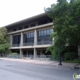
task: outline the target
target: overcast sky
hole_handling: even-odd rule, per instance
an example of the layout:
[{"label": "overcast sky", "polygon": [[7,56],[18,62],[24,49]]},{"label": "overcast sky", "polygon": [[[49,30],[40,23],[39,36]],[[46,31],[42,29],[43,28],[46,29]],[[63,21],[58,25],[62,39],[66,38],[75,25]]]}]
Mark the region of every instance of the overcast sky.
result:
[{"label": "overcast sky", "polygon": [[51,4],[56,3],[56,0],[0,0],[0,27],[13,23],[17,21],[18,21],[31,17],[35,15],[37,15],[44,12],[44,7],[49,7]]}]

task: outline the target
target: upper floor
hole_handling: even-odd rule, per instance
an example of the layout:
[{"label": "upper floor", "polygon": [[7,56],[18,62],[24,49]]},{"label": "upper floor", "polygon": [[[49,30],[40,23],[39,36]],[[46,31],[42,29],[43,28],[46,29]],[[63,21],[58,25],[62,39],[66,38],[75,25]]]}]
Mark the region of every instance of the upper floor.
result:
[{"label": "upper floor", "polygon": [[51,45],[52,43],[52,38],[50,38],[50,35],[53,31],[52,27],[53,29],[53,24],[51,19],[44,13],[24,20],[11,24],[6,26],[6,27],[8,31],[8,35],[10,36],[9,40],[10,44],[10,48],[12,48],[19,47],[17,48],[22,47],[29,47],[31,46],[34,47],[32,46],[36,47],[34,46],[40,47],[38,46],[42,47],[42,45],[46,47],[49,47],[46,45]]},{"label": "upper floor", "polygon": [[28,18],[24,20],[16,22],[12,24],[6,26],[6,27],[8,31],[8,33],[16,32],[21,31],[28,29],[31,29],[41,27],[44,25],[46,26],[47,25],[51,23],[52,23],[52,19],[51,19],[44,13],[36,16],[34,16],[30,18]]}]

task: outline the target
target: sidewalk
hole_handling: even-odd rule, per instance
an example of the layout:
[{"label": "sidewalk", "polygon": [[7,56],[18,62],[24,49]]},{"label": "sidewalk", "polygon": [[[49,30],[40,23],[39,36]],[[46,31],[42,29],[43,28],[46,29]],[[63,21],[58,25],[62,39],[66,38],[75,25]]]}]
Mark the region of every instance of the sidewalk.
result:
[{"label": "sidewalk", "polygon": [[8,58],[0,58],[2,60],[4,60],[15,61],[22,62],[31,63],[43,65],[47,66],[51,66],[60,67],[69,68],[73,68],[80,69],[80,62],[79,64],[75,63],[66,63],[62,62],[62,66],[58,65],[59,63],[56,61],[45,61],[39,60],[27,59],[20,59]]}]

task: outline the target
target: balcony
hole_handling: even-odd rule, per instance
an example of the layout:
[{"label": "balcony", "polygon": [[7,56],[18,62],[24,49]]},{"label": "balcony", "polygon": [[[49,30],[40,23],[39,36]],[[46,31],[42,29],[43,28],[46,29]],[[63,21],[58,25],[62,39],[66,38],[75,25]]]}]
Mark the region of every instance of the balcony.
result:
[{"label": "balcony", "polygon": [[40,45],[52,44],[52,41],[39,41],[35,43],[32,42],[24,43],[20,45],[21,44],[12,44],[11,48],[12,47],[14,47],[27,46],[34,46],[35,44]]}]

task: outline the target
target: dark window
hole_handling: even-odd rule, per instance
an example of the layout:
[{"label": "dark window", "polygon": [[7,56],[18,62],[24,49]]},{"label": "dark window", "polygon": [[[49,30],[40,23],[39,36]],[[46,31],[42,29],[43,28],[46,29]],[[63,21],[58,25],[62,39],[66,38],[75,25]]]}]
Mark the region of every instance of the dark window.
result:
[{"label": "dark window", "polygon": [[30,25],[32,26],[31,27],[35,26],[35,23],[34,23]]},{"label": "dark window", "polygon": [[16,27],[13,31],[17,31]]},{"label": "dark window", "polygon": [[25,26],[24,27],[24,28],[28,28],[28,25],[27,25]]},{"label": "dark window", "polygon": [[52,22],[52,19],[50,19],[49,18],[48,23]]},{"label": "dark window", "polygon": [[14,36],[13,37],[13,44],[14,46],[18,46],[20,43],[20,35],[16,35]]},{"label": "dark window", "polygon": [[27,45],[33,45],[34,43],[34,33],[32,32],[30,33],[28,33],[24,34],[24,36],[23,40],[24,46]]},{"label": "dark window", "polygon": [[39,25],[46,24],[47,22],[47,20],[41,20],[43,21],[39,21],[38,24]]},{"label": "dark window", "polygon": [[19,27],[19,30],[23,29],[21,28],[23,27]]},{"label": "dark window", "polygon": [[37,40],[39,44],[47,44],[51,43],[52,39],[51,40],[50,34],[52,33],[52,29],[44,29],[46,30],[42,30],[38,31],[38,33],[37,38],[38,36]]}]

